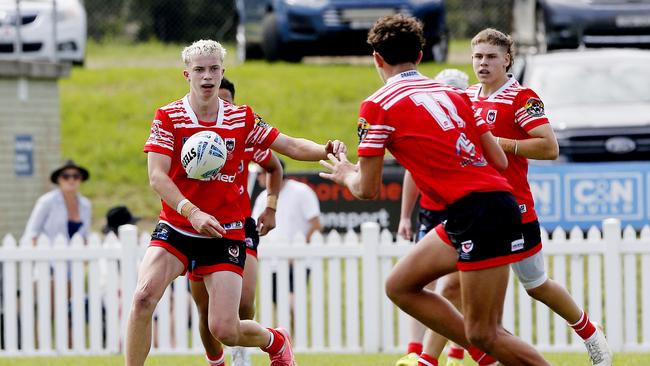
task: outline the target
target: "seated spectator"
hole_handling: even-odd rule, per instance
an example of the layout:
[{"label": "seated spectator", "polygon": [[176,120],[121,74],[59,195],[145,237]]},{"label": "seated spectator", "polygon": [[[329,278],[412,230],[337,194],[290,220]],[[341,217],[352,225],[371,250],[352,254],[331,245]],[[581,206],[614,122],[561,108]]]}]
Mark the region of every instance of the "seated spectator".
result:
[{"label": "seated spectator", "polygon": [[43,195],[38,199],[25,228],[25,237],[35,242],[39,235],[43,234],[53,241],[59,234],[68,240],[77,232],[87,240],[91,224],[91,202],[79,193],[80,184],[89,178],[88,170],[76,164],[72,160],[68,160],[62,166],[51,173],[50,179],[52,183],[58,185],[55,189]]},{"label": "seated spectator", "polygon": [[133,224],[137,223],[140,219],[140,217],[136,217],[132,215],[132,214],[126,206],[116,206],[108,210],[106,214],[106,224],[101,231],[105,234],[112,232],[116,234],[118,233],[118,228],[123,225],[129,224]]}]

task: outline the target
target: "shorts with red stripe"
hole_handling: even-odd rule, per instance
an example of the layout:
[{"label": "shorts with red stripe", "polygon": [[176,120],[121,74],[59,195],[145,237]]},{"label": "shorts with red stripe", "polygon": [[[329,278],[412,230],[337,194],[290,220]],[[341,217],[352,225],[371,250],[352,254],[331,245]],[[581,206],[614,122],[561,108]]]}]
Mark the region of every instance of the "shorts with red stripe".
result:
[{"label": "shorts with red stripe", "polygon": [[510,192],[474,192],[447,206],[447,221],[439,225],[435,229],[439,236],[448,244],[454,247],[458,254],[457,269],[464,271],[479,270],[513,263],[532,255],[531,251],[527,250],[522,232],[521,216],[517,202]]},{"label": "shorts with red stripe", "polygon": [[167,224],[162,222],[157,225],[152,234],[150,246],[155,246],[163,248],[178,258],[184,265],[186,271],[193,275],[205,275],[221,271],[228,271],[233,272],[242,276],[246,257],[245,245],[243,241],[234,240],[225,238],[204,238],[189,236],[179,232]]}]

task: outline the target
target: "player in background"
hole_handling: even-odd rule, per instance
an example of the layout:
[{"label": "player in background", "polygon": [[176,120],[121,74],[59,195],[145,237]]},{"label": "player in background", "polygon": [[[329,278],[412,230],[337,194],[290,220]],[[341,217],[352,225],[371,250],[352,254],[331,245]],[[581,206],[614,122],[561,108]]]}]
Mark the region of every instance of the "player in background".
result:
[{"label": "player in background", "polygon": [[[309,140],[287,136],[266,123],[247,106],[235,106],[218,98],[218,87],[223,79],[225,50],[219,43],[211,40],[200,40],[185,48],[181,54],[186,67],[183,74],[189,85],[189,92],[184,98],[157,109],[144,150],[148,155],[148,169],[150,185],[161,198],[162,206],[160,221],[152,234],[152,240],[139,267],[138,280],[127,324],[125,365],[143,365],[150,349],[152,314],[166,287],[177,277],[189,270],[194,274],[202,276],[209,297],[208,324],[211,334],[222,343],[229,346],[259,347],[269,355],[272,366],[296,366],[288,332],[281,328],[265,328],[253,320],[240,320],[239,313],[242,285],[242,276],[246,257],[243,210],[239,206],[240,192],[235,180],[246,149],[255,148],[262,150],[270,148],[295,159],[312,161],[325,158],[327,154],[345,152],[345,146],[339,140],[322,145]],[[209,181],[189,179],[181,164],[181,148],[185,139],[200,131],[214,131],[224,139],[228,155],[224,167]]]},{"label": "player in background", "polygon": [[[426,234],[446,218],[445,205],[426,196],[420,194],[410,172],[405,170],[403,182],[400,219],[397,233],[407,240],[412,240],[413,232],[411,225],[411,219],[415,204],[419,196],[418,226],[415,237],[416,242],[423,238]],[[410,337],[406,354],[396,362],[396,366],[417,366],[420,355],[424,349],[438,349],[439,344],[429,344],[433,342],[443,342],[442,347],[446,344],[446,339],[433,338],[425,326],[414,318],[409,317]],[[465,72],[452,68],[442,70],[433,79],[444,84],[452,86],[464,91],[469,85],[469,77]],[[464,357],[464,349],[452,342],[449,348],[447,358],[447,366],[454,366],[461,365]],[[458,273],[454,272],[444,277],[444,282],[459,281]],[[428,290],[435,291],[436,287],[435,281],[426,286]],[[452,302],[456,308],[460,310],[460,301]]]},{"label": "player in background", "polygon": [[[246,217],[244,227],[245,233],[246,255],[239,312],[240,319],[253,319],[255,311],[255,297],[257,278],[257,249],[259,242],[259,236],[264,236],[275,227],[276,202],[282,182],[283,170],[279,160],[269,149],[262,151],[255,148],[246,150],[243,158],[239,167],[240,171],[235,178],[235,184],[239,185],[240,201],[239,205]],[[199,316],[199,331],[206,353],[206,358],[211,366],[223,366],[223,346],[210,332],[208,324],[208,313],[209,297],[201,275],[195,275],[190,272],[187,276],[190,280],[191,293],[197,307]],[[266,206],[259,216],[257,225],[251,214],[251,202],[248,190],[248,183],[249,163],[252,161],[256,163],[266,172],[266,184],[270,197],[266,201]],[[232,366],[250,366],[251,362],[247,347],[231,347]],[[218,93],[219,98],[234,105],[235,88],[234,84],[224,77],[221,82]]]},{"label": "player in background", "polygon": [[[497,170],[507,168],[507,159],[484,121],[475,116],[468,98],[459,90],[436,82],[421,75],[416,68],[422,57],[423,37],[421,24],[415,18],[398,14],[380,18],[369,32],[368,41],[372,47],[375,66],[385,85],[362,103],[358,125],[359,144],[357,165],[349,162],[344,154],[328,154],[329,161],[320,162],[330,173],[320,173],[322,177],[346,186],[359,199],[374,199],[380,191],[384,156],[386,148],[411,173],[420,191],[444,203],[447,209],[447,221],[426,235],[395,265],[385,284],[387,296],[401,309],[427,326],[464,347],[481,366],[497,364],[490,356],[507,365],[549,365],[533,347],[501,328],[500,321],[509,273],[509,264],[519,259],[513,246],[521,242],[521,217],[510,186]],[[464,320],[460,313],[443,297],[425,289],[426,284],[460,268]],[[448,237],[454,246],[447,244],[441,237]]]}]

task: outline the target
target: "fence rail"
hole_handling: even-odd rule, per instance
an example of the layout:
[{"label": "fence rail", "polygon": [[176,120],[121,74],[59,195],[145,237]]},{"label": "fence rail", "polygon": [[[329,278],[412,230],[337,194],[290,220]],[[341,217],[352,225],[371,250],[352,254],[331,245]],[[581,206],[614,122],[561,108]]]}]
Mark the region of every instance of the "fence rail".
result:
[{"label": "fence rail", "polygon": [[[18,242],[8,234],[0,247],[2,282],[0,355],[117,354],[123,349],[123,335],[137,276],[137,267],[149,241],[147,233],[138,234],[134,226],[123,226],[119,238],[111,234],[103,238],[93,234],[86,243],[78,236],[69,243],[60,238],[51,243],[44,237],[38,239],[36,245],[29,241]],[[289,243],[263,243],[260,247],[258,318],[265,325],[281,325],[292,329],[297,352],[391,352],[404,348],[408,332],[406,316],[397,310],[383,293],[383,282],[397,259],[409,250],[410,244],[400,240],[395,241],[388,231],[380,232],[378,224],[365,223],[360,235],[350,232],[342,236],[334,231],[327,236],[315,235],[308,246],[301,237]],[[592,227],[586,234],[577,228],[567,233],[561,229],[542,234],[549,275],[568,288],[578,303],[584,303],[592,319],[604,324],[610,344],[615,351],[650,351],[650,227],[638,232],[629,227],[622,231],[618,219],[604,220],[602,231]],[[503,324],[510,330],[543,351],[583,351],[582,342],[570,331],[563,319],[552,313],[542,304],[533,302],[512,275],[506,297]],[[176,279],[165,293],[156,310],[153,353],[200,353],[202,349],[198,329],[196,308],[192,305],[186,277]],[[272,292],[274,272],[277,277],[277,303],[274,304]],[[293,295],[289,285],[292,271],[294,285]]]}]

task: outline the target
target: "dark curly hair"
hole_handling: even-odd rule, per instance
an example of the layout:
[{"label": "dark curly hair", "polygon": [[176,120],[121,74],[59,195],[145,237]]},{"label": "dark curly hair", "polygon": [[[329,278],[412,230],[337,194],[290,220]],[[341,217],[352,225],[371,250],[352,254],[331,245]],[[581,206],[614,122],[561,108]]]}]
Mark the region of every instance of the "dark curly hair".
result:
[{"label": "dark curly hair", "polygon": [[391,65],[395,65],[405,63],[415,63],[425,43],[422,23],[413,17],[400,14],[381,17],[369,32],[367,40],[375,52],[379,53],[386,62]]}]

